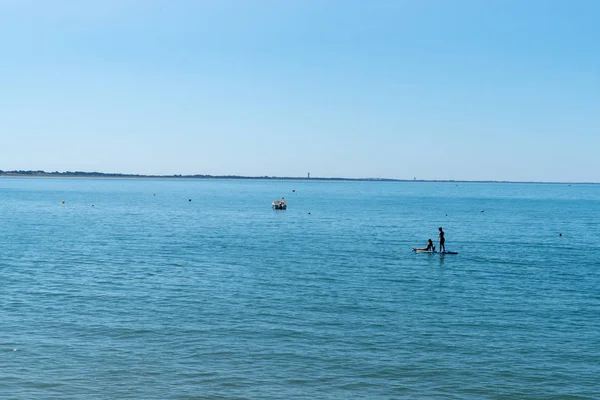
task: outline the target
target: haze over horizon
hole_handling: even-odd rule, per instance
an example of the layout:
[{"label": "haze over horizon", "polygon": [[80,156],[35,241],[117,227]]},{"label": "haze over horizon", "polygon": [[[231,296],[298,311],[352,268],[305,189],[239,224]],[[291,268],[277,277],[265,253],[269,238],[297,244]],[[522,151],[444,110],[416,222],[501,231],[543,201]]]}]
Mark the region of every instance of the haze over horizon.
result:
[{"label": "haze over horizon", "polygon": [[0,3],[0,45],[3,51],[0,67],[0,170],[90,171],[155,175],[189,175],[302,176],[411,179],[600,182],[600,51],[600,1],[493,1],[457,0],[347,2],[297,1],[218,2],[110,0],[96,3],[56,0],[38,3],[10,1]]}]

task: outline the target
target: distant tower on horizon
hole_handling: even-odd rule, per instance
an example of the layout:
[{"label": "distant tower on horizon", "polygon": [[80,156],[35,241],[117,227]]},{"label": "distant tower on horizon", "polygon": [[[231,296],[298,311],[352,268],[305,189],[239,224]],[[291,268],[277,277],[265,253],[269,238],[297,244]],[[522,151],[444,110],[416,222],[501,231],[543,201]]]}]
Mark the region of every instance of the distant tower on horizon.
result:
[{"label": "distant tower on horizon", "polygon": [[308,172],[307,177],[309,180],[310,178],[310,172]]}]

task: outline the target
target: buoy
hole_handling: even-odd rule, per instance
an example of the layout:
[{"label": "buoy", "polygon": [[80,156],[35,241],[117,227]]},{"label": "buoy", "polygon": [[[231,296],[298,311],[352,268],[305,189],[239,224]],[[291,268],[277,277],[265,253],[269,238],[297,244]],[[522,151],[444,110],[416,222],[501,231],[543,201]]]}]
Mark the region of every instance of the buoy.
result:
[{"label": "buoy", "polygon": [[152,194],[155,196],[156,196],[156,193]]},{"label": "buoy", "polygon": [[62,204],[65,204],[65,200],[62,200]]},{"label": "buoy", "polygon": [[559,236],[562,237],[563,236],[562,233],[559,233]]},{"label": "buoy", "polygon": [[295,192],[295,189],[293,189],[292,192]]},{"label": "buoy", "polygon": [[482,214],[484,211],[485,210],[481,210]]},{"label": "buoy", "polygon": [[191,202],[193,200],[190,199],[187,201]]},{"label": "buoy", "polygon": [[308,212],[308,216],[309,215],[312,213]]},{"label": "buoy", "polygon": [[94,204],[92,204],[92,207],[94,207]]}]

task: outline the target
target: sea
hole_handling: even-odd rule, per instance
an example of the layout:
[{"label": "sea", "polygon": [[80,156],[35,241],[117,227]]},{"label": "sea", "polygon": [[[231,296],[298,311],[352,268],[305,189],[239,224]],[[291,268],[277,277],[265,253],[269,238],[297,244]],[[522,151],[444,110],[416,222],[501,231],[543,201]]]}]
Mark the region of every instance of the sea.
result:
[{"label": "sea", "polygon": [[[600,185],[583,184],[327,181],[303,180],[235,180],[52,178],[0,178],[0,399],[533,399],[600,399]],[[410,248],[425,247],[430,237],[438,247],[438,227],[444,227],[447,248],[458,255],[416,254]],[[285,197],[288,210],[272,210],[271,201]]]}]

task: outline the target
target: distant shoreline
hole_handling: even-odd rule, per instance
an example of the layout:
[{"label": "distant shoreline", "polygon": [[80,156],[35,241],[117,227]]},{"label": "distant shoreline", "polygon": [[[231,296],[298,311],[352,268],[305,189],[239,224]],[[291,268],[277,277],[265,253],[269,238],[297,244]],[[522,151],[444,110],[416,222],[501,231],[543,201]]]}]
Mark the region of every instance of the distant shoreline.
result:
[{"label": "distant shoreline", "polygon": [[559,182],[513,181],[475,180],[432,180],[410,179],[376,178],[347,178],[325,177],[290,177],[268,176],[250,176],[228,175],[205,175],[201,174],[191,175],[183,175],[179,174],[171,175],[151,175],[110,173],[94,172],[70,171],[63,172],[29,171],[18,170],[8,171],[4,171],[0,170],[0,178],[5,177],[34,178],[113,178],[136,179],[171,179],[194,180],[283,180],[306,181],[337,181],[360,182],[394,182],[449,183],[488,183],[505,184],[509,183],[530,184],[565,184],[570,185],[574,184],[578,185],[587,184],[600,184],[597,182]]}]

